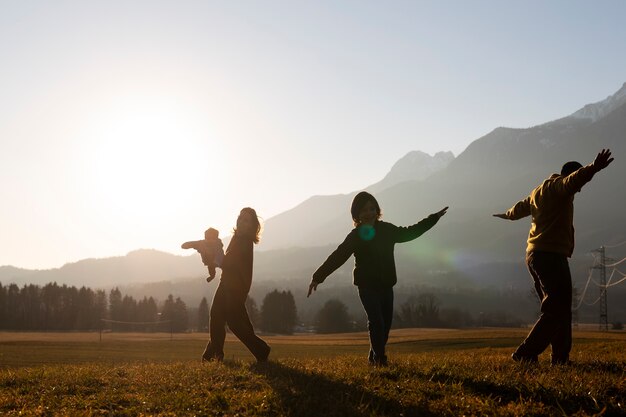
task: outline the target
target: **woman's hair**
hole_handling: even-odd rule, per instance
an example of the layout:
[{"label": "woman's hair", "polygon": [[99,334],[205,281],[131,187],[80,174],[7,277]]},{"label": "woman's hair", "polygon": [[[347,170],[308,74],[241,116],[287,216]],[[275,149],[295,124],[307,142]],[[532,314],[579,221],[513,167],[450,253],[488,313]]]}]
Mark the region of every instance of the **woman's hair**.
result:
[{"label": "woman's hair", "polygon": [[[240,212],[239,217],[247,213],[253,220],[255,228],[255,232],[252,238],[254,243],[259,243],[260,240],[261,226],[259,219],[256,212],[253,208],[245,207]],[[237,228],[235,228],[233,232],[237,233]]]},{"label": "woman's hair", "polygon": [[379,205],[377,201],[373,195],[365,191],[361,191],[354,198],[352,202],[350,211],[355,226],[358,226],[360,223],[359,219],[359,215],[361,211],[367,203],[371,201],[375,205],[377,213],[377,221],[381,216],[381,210]]}]

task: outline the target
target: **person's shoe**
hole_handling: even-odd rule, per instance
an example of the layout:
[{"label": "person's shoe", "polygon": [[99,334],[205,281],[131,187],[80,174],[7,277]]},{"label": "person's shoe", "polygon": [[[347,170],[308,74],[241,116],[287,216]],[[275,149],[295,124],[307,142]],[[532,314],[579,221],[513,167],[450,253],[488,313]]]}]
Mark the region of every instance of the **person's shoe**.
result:
[{"label": "person's shoe", "polygon": [[267,362],[271,351],[271,347],[269,346],[267,346],[267,351],[263,354],[261,356],[257,357],[257,361],[258,363],[262,363]]},{"label": "person's shoe", "polygon": [[573,362],[571,360],[567,359],[558,359],[552,358],[551,363],[552,366],[568,366],[573,364]]},{"label": "person's shoe", "polygon": [[368,362],[370,366],[379,367],[384,367],[388,366],[388,360],[386,355],[382,356],[384,357],[379,358],[374,356],[375,357],[368,357]]},{"label": "person's shoe", "polygon": [[529,355],[531,356],[525,355],[521,355],[515,352],[511,355],[512,360],[522,363],[529,363],[527,364],[534,363],[538,363],[538,356],[536,355]]},{"label": "person's shoe", "polygon": [[205,351],[202,356],[201,358],[201,362],[208,362],[212,361],[221,362],[223,361],[223,353],[221,354],[214,354],[212,355]]},{"label": "person's shoe", "polygon": [[375,361],[373,352],[371,349],[369,352],[368,358],[368,362],[370,366],[374,366],[376,365],[376,361]]}]

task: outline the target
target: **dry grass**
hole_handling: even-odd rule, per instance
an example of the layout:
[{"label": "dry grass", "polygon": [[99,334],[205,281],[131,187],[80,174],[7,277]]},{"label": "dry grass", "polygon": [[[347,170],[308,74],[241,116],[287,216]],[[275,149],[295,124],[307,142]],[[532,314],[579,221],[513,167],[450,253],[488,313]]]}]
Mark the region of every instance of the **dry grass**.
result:
[{"label": "dry grass", "polygon": [[390,347],[391,365],[385,368],[370,368],[365,359],[367,348],[359,334],[342,339],[335,336],[302,336],[268,338],[273,347],[272,360],[266,364],[254,364],[238,342],[229,342],[226,354],[236,352],[236,360],[228,359],[223,364],[201,363],[197,360],[206,338],[188,334],[179,340],[138,341],[129,335],[99,343],[86,339],[70,341],[42,339],[30,334],[23,340],[0,340],[0,415],[188,415],[293,416],[406,415],[626,415],[626,355],[624,351],[625,334],[577,333],[572,357],[575,365],[551,367],[547,356],[542,357],[539,366],[524,366],[510,361],[509,354],[525,332],[518,330],[473,330],[466,331],[395,331]]},{"label": "dry grass", "polygon": [[[422,340],[471,339],[523,338],[527,333],[529,329],[523,328],[483,328],[461,329],[395,329],[391,331],[389,342],[393,343]],[[259,334],[270,343],[287,344],[343,344],[347,345],[356,344],[368,344],[368,332],[354,332],[352,333],[328,334],[324,335],[305,333],[290,335],[281,335]],[[0,332],[0,343],[9,342],[92,342],[99,341],[101,335],[97,332]],[[176,333],[172,335],[168,333],[140,333],[102,332],[102,341],[137,341],[168,340],[172,338],[179,341],[207,341],[208,333]],[[626,331],[599,332],[593,329],[574,331],[574,337],[579,339],[626,340]],[[228,333],[227,340],[236,340],[232,334]]]}]

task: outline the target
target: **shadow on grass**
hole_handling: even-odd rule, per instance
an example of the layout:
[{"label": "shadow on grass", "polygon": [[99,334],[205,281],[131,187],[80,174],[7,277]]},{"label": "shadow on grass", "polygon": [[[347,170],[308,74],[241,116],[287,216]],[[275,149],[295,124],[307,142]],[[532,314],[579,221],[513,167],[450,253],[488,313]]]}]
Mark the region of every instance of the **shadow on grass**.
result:
[{"label": "shadow on grass", "polygon": [[428,416],[436,415],[429,410],[426,400],[423,404],[404,404],[400,401],[393,400],[374,392],[365,389],[361,386],[332,379],[320,373],[298,369],[275,362],[269,362],[251,365],[251,371],[263,377],[269,384],[278,398],[280,405],[278,410],[281,415],[294,416],[346,416],[351,415]]},{"label": "shadow on grass", "polygon": [[[588,395],[582,395],[564,390],[560,387],[547,387],[530,377],[528,383],[517,384],[513,383],[498,383],[481,378],[476,378],[468,376],[452,375],[445,373],[435,373],[430,376],[430,380],[445,384],[460,383],[465,391],[477,396],[497,399],[504,404],[509,403],[517,403],[522,399],[530,400],[534,402],[540,402],[552,407],[556,410],[560,410],[567,415],[581,411],[594,414],[609,411],[609,415],[613,412],[623,411],[620,407],[616,408],[615,404],[623,403],[623,392],[610,387],[603,395],[596,399]],[[616,372],[616,364],[605,364],[605,366],[593,366],[589,364],[583,365],[570,365],[563,368],[570,368],[572,372],[578,374],[583,372]],[[530,364],[526,365],[520,364],[522,370],[529,373],[542,372],[540,365]],[[427,377],[423,373],[420,377]]]},{"label": "shadow on grass", "polygon": [[569,366],[576,369],[581,372],[599,372],[620,375],[626,374],[626,361],[593,361],[589,362],[585,362],[581,363],[577,362],[574,362]]}]

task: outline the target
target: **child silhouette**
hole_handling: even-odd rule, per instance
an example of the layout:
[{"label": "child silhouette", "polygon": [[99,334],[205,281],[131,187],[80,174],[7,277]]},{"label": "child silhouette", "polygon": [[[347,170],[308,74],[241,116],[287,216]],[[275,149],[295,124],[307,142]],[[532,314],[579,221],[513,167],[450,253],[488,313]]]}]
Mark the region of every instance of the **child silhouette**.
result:
[{"label": "child silhouette", "polygon": [[182,244],[180,248],[187,249],[195,249],[200,253],[203,264],[207,266],[209,275],[206,279],[210,283],[216,276],[216,267],[221,267],[224,256],[223,244],[219,236],[219,231],[213,228],[210,228],[205,231],[205,239],[196,241],[189,241]]}]

